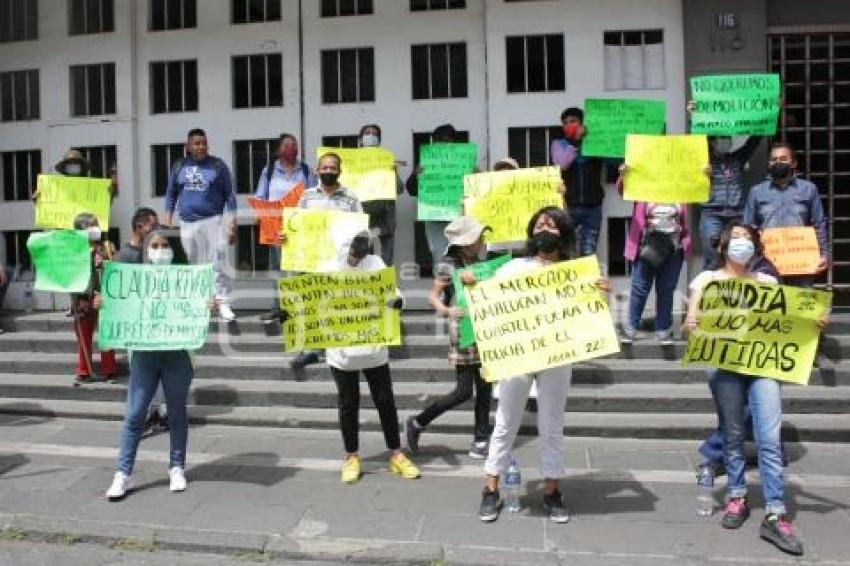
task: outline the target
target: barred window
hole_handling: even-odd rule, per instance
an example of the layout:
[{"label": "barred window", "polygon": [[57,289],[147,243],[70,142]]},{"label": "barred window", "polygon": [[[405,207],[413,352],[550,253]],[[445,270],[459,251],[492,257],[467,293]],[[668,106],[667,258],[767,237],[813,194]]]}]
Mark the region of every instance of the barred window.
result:
[{"label": "barred window", "polygon": [[198,85],[197,60],[182,60],[180,61],[158,61],[150,63],[151,84],[151,114],[198,111]]},{"label": "barred window", "polygon": [[233,108],[276,107],[283,106],[282,59],[282,54],[278,53],[238,56],[232,57],[232,74]]},{"label": "barred window", "polygon": [[644,90],[665,89],[664,48],[663,29],[650,30],[604,31],[604,58],[605,90]]},{"label": "barred window", "polygon": [[100,63],[102,64],[76,65],[70,67],[71,99],[71,115],[75,117],[111,114],[116,114],[115,63]]},{"label": "barred window", "polygon": [[375,100],[374,77],[374,49],[370,47],[332,50],[322,50],[321,55],[322,77],[322,93],[323,103],[328,104],[360,102],[371,102]]},{"label": "barred window", "polygon": [[276,158],[276,151],[279,141],[277,137],[270,139],[238,140],[233,142],[234,170],[237,192],[241,194],[254,194],[263,168]]},{"label": "barred window", "polygon": [[0,176],[2,180],[4,201],[22,201],[29,200],[37,182],[37,175],[42,171],[41,150],[21,150],[19,151],[9,151],[0,153]]},{"label": "barred window", "polygon": [[196,0],[150,0],[149,11],[150,16],[149,23],[149,31],[161,31],[179,29],[195,28],[197,24],[197,6]]},{"label": "barred window", "polygon": [[38,120],[40,116],[40,94],[39,73],[37,69],[0,72],[0,121],[4,122]]},{"label": "barred window", "polygon": [[276,21],[281,21],[281,0],[232,0],[231,4],[232,8],[231,21],[234,24],[243,24]]},{"label": "barred window", "polygon": [[506,37],[506,63],[507,93],[560,91],[565,90],[564,34],[548,34],[546,35],[516,36]]},{"label": "barred window", "polygon": [[169,176],[172,166],[180,160],[186,157],[185,143],[172,143],[170,144],[155,144],[151,146],[151,177],[153,184],[153,189],[152,194],[156,197],[161,197],[165,196]]},{"label": "barred window", "polygon": [[70,0],[69,5],[69,36],[113,32],[115,28],[114,21],[114,0]]},{"label": "barred window", "polygon": [[411,46],[412,99],[462,98],[467,96],[467,55],[466,44],[462,42],[455,43],[415,45]]},{"label": "barred window", "polygon": [[410,0],[410,11],[417,11],[442,10],[451,9],[462,9],[466,8],[466,0]]},{"label": "barred window", "polygon": [[351,148],[357,148],[359,143],[359,137],[356,133],[351,135],[331,135],[322,137],[322,145],[326,147]]},{"label": "barred window", "polygon": [[0,43],[5,43],[38,39],[38,0],[0,0]]},{"label": "barred window", "polygon": [[514,127],[508,128],[508,155],[517,160],[521,167],[547,166],[551,163],[549,152],[551,141],[563,135],[559,127],[547,127]]},{"label": "barred window", "polygon": [[373,14],[373,0],[322,0],[321,5],[321,17],[331,17],[361,15],[366,15]]}]

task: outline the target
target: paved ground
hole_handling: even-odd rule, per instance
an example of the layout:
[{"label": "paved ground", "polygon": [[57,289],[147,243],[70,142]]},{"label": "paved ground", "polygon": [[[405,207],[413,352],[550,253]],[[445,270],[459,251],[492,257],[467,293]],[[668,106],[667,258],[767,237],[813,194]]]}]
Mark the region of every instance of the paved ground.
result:
[{"label": "paved ground", "polygon": [[850,564],[850,446],[815,444],[793,445],[788,503],[807,549],[805,560],[793,561],[757,538],[762,503],[757,484],[752,494],[754,515],[739,532],[722,531],[716,517],[706,521],[694,516],[695,445],[691,442],[568,438],[569,475],[562,488],[575,517],[568,525],[553,525],[540,514],[535,441],[522,439],[516,453],[524,471],[525,509],[520,515],[504,514],[496,524],[483,525],[476,516],[481,484],[481,465],[465,456],[467,439],[457,435],[424,435],[421,439],[423,478],[412,483],[386,473],[381,437],[373,432],[361,435],[366,474],[358,485],[344,487],[337,478],[342,445],[337,432],[207,426],[193,428],[190,435],[189,491],[175,495],[167,491],[166,464],[167,436],[143,440],[137,471],[138,490],[119,503],[108,503],[102,496],[111,479],[119,423],[1,416],[0,432],[0,562],[4,564],[220,564],[256,560],[293,564],[298,559],[394,564],[545,564],[646,565],[687,564]]}]

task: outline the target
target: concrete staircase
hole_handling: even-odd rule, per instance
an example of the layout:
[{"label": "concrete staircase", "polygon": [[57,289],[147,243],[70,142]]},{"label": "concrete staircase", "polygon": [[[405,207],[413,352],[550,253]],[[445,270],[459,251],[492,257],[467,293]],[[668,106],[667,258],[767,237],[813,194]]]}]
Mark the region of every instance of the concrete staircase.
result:
[{"label": "concrete staircase", "polygon": [[[267,335],[256,315],[243,314],[236,325],[212,322],[208,342],[195,356],[196,374],[191,396],[192,422],[252,426],[315,428],[336,428],[336,392],[328,367],[321,363],[297,374],[288,367],[292,356],[282,352],[282,337]],[[648,337],[623,350],[619,355],[576,365],[567,410],[566,434],[585,436],[696,439],[705,436],[716,424],[713,405],[702,369],[682,368],[679,362],[684,346],[682,342],[664,348]],[[0,323],[8,331],[0,337],[0,413],[9,413],[114,420],[122,418],[125,395],[126,363],[120,385],[94,383],[72,388],[75,344],[71,321],[61,313],[8,314]],[[823,342],[826,355],[836,363],[832,371],[813,369],[810,387],[785,387],[784,432],[789,440],[850,443],[850,317],[838,315]],[[448,339],[442,324],[426,311],[407,312],[403,315],[406,348],[394,348],[391,366],[400,418],[425,407],[434,398],[452,389],[455,371],[445,360]],[[467,435],[471,434],[472,406],[471,402],[433,422],[430,430]],[[362,387],[362,428],[378,429],[378,420],[364,383]],[[535,416],[532,410],[526,416],[523,432],[534,433]]]}]

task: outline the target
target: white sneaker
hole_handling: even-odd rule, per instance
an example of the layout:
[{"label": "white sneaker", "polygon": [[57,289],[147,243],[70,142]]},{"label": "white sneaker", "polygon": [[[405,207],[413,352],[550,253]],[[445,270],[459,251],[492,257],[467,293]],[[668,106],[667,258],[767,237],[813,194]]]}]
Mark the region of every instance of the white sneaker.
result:
[{"label": "white sneaker", "polygon": [[132,477],[127,475],[122,472],[116,472],[112,483],[106,494],[107,499],[111,501],[115,501],[119,500],[125,496],[127,492],[133,489],[133,482]]},{"label": "white sneaker", "polygon": [[230,307],[229,305],[225,304],[220,304],[218,308],[221,319],[226,322],[230,322],[236,319],[236,315]]},{"label": "white sneaker", "polygon": [[170,491],[175,492],[181,492],[186,490],[187,486],[187,480],[186,480],[183,468],[178,467],[174,467],[169,470],[170,482]]}]

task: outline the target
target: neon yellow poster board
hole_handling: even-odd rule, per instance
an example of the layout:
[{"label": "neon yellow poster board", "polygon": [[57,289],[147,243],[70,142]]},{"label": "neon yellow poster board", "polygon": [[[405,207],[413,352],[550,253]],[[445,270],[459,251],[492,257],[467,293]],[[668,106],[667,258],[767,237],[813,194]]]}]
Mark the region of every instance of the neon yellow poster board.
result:
[{"label": "neon yellow poster board", "polygon": [[361,202],[376,200],[395,200],[397,193],[397,180],[395,166],[395,158],[392,152],[379,147],[357,148],[347,148],[317,147],[317,160],[326,153],[335,153],[340,156],[342,162],[339,183],[353,192]]},{"label": "neon yellow poster board", "polygon": [[105,232],[109,229],[109,221],[111,198],[109,188],[112,181],[108,179],[54,175],[38,175],[37,186],[39,197],[35,205],[35,226],[39,228],[52,229],[73,229],[73,221],[78,214],[86,212],[93,214],[97,217],[100,228]]},{"label": "neon yellow poster board", "polygon": [[482,376],[490,382],[619,352],[619,344],[606,298],[595,284],[600,275],[598,261],[594,255],[575,260],[562,262],[520,274],[495,277],[466,289],[469,312],[482,365]]},{"label": "neon yellow poster board", "polygon": [[698,203],[707,202],[709,198],[710,179],[704,172],[709,163],[707,138],[701,135],[654,136],[644,135],[628,135],[626,143],[626,167],[623,198],[627,200],[660,203]]},{"label": "neon yellow poster board", "polygon": [[281,246],[281,269],[285,271],[293,271],[313,273],[321,270],[321,266],[326,262],[336,260],[338,251],[345,241],[349,241],[359,232],[368,230],[368,215],[334,210],[289,208],[284,208],[282,229],[287,238],[286,243]]},{"label": "neon yellow poster board", "polygon": [[351,271],[308,274],[279,279],[278,283],[281,309],[289,315],[284,325],[284,347],[286,351],[356,346],[399,345],[401,341],[400,310],[389,307],[397,299],[395,269],[391,267],[376,272]]}]

